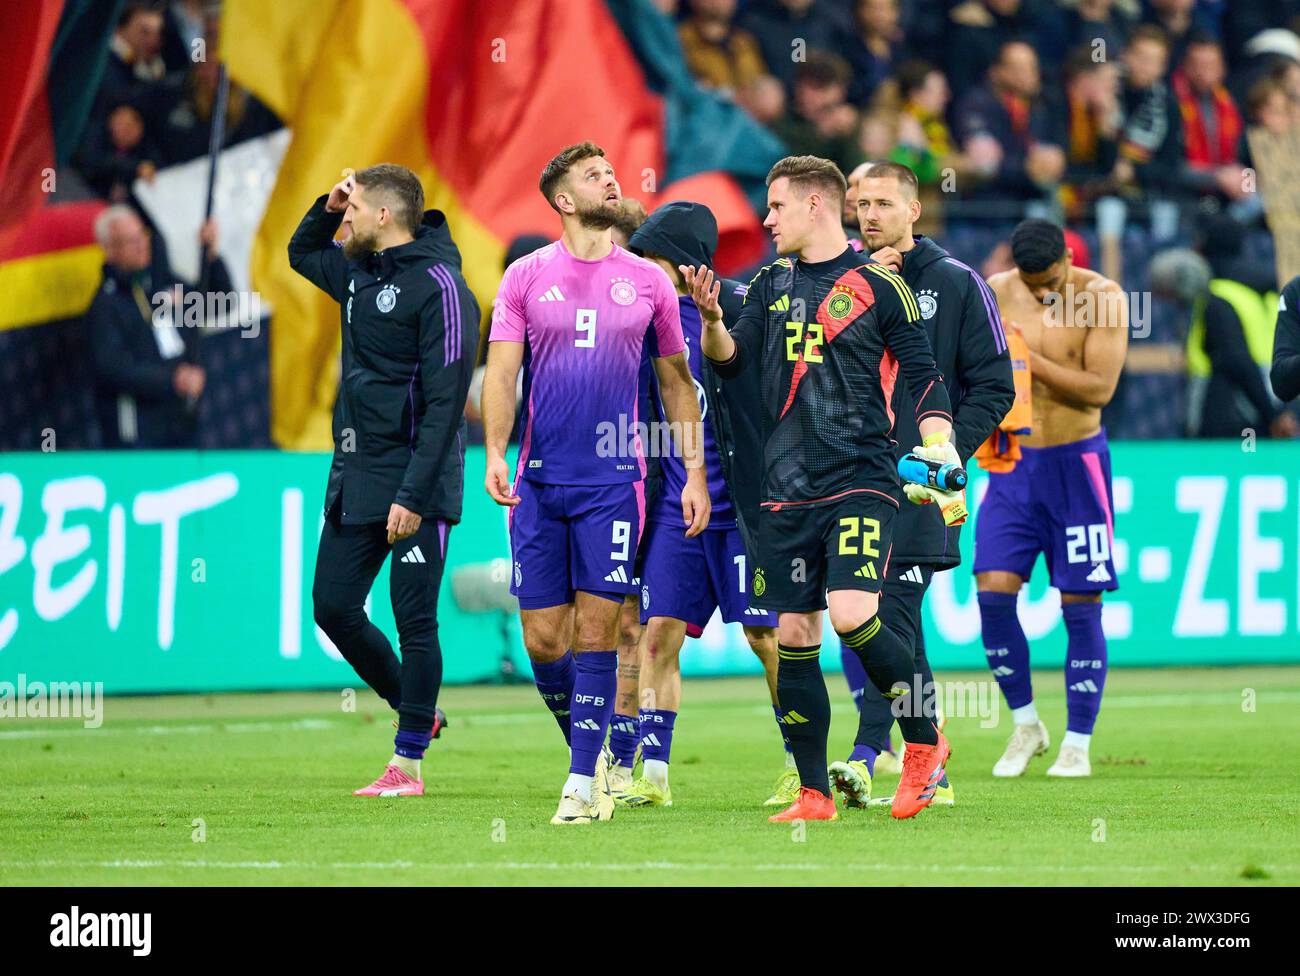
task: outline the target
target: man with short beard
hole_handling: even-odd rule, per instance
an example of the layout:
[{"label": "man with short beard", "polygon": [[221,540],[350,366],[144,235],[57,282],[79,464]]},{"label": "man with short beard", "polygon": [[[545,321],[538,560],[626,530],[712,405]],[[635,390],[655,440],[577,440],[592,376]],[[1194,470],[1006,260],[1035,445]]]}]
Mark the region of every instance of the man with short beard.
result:
[{"label": "man with short beard", "polygon": [[[953,444],[964,465],[1011,408],[1015,396],[1006,338],[993,294],[978,273],[951,256],[932,239],[913,232],[922,212],[916,173],[900,163],[879,162],[868,165],[854,189],[863,241],[873,259],[899,273],[916,296],[921,321],[953,407]],[[895,525],[892,560],[882,584],[880,614],[885,623],[907,644],[915,665],[913,680],[922,713],[944,726],[937,709],[934,677],[927,659],[920,609],[933,576],[960,564],[959,533],[965,514],[958,499],[920,485],[906,485],[904,490],[910,504],[901,506]],[[870,803],[877,758],[888,749],[889,732],[896,719],[889,702],[871,682],[854,649],[842,643],[841,659],[859,714],[859,728],[849,760],[830,765],[831,782],[851,808]],[[894,439],[899,457],[911,451],[921,440],[912,409],[914,397],[908,382],[900,380],[893,390]],[[934,805],[952,805],[955,794],[945,775],[935,787]]]},{"label": "man with short beard", "polygon": [[[361,678],[398,712],[394,754],[380,778],[354,793],[366,796],[416,796],[424,793],[420,759],[446,721],[436,705],[442,674],[442,657],[437,635],[437,603],[450,529],[461,517],[465,437],[463,413],[478,343],[479,308],[460,271],[461,259],[442,212],[426,211],[419,177],[404,167],[380,163],[345,178],[311,206],[287,248],[294,269],[342,304],[342,365],[333,421],[335,450],[329,476],[313,591],[314,619]],[[391,551],[390,592],[401,648],[400,663],[385,635],[368,619],[363,607],[375,578]],[[351,232],[341,245],[333,239],[341,224]]]},{"label": "man with short beard", "polygon": [[[544,166],[538,187],[563,224],[560,239],[516,261],[507,269],[495,304],[482,403],[487,461],[485,488],[494,501],[509,508],[513,570],[512,591],[519,599],[524,640],[539,691],[571,748],[570,768],[552,824],[587,824],[612,818],[614,803],[608,787],[609,754],[603,749],[616,695],[618,621],[625,596],[633,591],[634,559],[644,519],[646,461],[636,429],[640,366],[645,343],[655,341],[654,367],[668,421],[698,431],[701,413],[686,358],[676,292],[662,268],[612,243],[612,229],[623,213],[623,197],[612,166],[599,146],[588,142],[566,147]],[[682,438],[687,481],[680,495],[682,531],[691,538],[707,528],[710,503],[698,436]],[[524,369],[522,432],[513,485],[504,454],[515,419],[516,377]]]}]

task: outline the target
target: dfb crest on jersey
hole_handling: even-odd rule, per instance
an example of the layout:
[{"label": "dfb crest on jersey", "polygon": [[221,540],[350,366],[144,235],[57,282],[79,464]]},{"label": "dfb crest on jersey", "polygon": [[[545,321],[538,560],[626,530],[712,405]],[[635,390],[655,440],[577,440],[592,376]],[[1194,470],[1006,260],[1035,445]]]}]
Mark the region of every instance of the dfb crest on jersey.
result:
[{"label": "dfb crest on jersey", "polygon": [[650,597],[648,585],[643,585],[641,589],[641,598],[642,608],[648,610],[650,603]]},{"label": "dfb crest on jersey", "polygon": [[395,307],[396,301],[396,297],[400,290],[395,286],[390,284],[381,289],[376,299],[376,303],[378,310],[382,313],[388,313]]},{"label": "dfb crest on jersey", "polygon": [[827,305],[827,311],[831,318],[839,320],[846,317],[851,313],[853,306],[852,296],[846,292],[840,291],[831,296]]},{"label": "dfb crest on jersey", "polygon": [[637,298],[637,289],[630,279],[623,277],[616,277],[611,280],[610,298],[618,305],[625,306],[633,304]]},{"label": "dfb crest on jersey", "polygon": [[522,585],[522,574],[520,562],[516,561],[514,563],[514,580],[516,588]]},{"label": "dfb crest on jersey", "polygon": [[923,319],[928,320],[932,319],[937,312],[938,300],[937,292],[930,289],[924,289],[916,293],[916,297],[920,313]]}]

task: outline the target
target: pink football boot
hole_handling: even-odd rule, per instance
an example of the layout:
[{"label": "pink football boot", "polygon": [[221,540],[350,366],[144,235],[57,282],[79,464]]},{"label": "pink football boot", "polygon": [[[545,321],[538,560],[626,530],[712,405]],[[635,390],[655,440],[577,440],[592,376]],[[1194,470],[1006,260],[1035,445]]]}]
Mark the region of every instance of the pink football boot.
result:
[{"label": "pink football boot", "polygon": [[363,796],[395,797],[402,796],[421,796],[424,792],[423,781],[411,778],[396,766],[389,764],[383,775],[370,785],[354,791],[354,795]]}]

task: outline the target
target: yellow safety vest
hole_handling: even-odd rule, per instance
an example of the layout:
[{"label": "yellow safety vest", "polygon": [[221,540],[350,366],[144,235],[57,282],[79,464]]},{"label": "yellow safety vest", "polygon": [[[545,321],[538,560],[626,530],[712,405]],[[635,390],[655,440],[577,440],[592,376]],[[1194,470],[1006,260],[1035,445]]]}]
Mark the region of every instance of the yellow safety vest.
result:
[{"label": "yellow safety vest", "polygon": [[[1279,297],[1273,290],[1263,294],[1240,282],[1228,279],[1213,279],[1209,285],[1209,293],[1231,304],[1240,321],[1251,357],[1261,367],[1267,369],[1271,363]],[[1204,349],[1205,329],[1205,301],[1202,297],[1194,304],[1186,351],[1189,374],[1195,378],[1208,378],[1211,373],[1211,363]]]}]

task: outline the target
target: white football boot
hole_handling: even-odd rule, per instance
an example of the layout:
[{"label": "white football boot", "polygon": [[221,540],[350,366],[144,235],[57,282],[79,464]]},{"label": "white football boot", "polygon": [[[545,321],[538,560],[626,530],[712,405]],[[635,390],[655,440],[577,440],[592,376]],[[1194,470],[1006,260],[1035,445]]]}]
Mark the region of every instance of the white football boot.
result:
[{"label": "white football boot", "polygon": [[1012,778],[1021,776],[1025,771],[1031,759],[1046,752],[1050,743],[1048,733],[1041,720],[1033,723],[1016,724],[1003,754],[992,769],[992,776],[999,778]]}]

